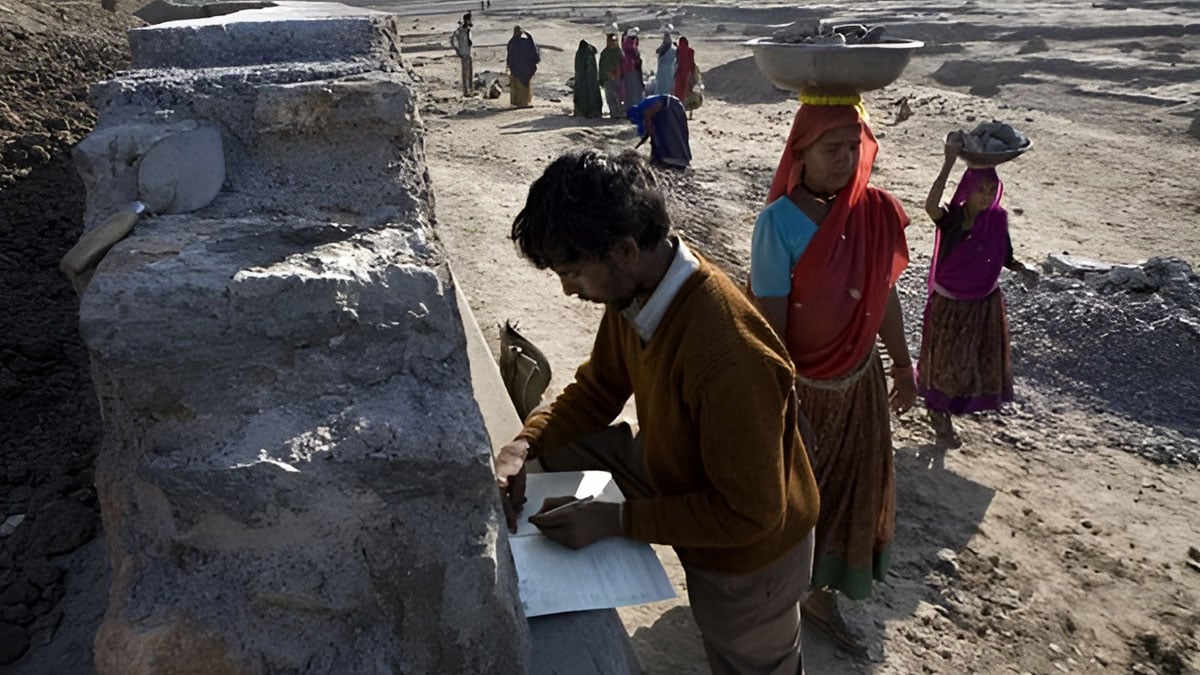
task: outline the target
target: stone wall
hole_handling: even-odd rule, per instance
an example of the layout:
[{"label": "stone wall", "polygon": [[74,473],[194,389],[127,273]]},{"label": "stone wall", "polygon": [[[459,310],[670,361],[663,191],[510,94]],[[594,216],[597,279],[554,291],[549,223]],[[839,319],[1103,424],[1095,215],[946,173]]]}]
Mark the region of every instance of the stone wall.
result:
[{"label": "stone wall", "polygon": [[463,323],[444,253],[437,239],[413,87],[399,60],[394,21],[387,15],[333,5],[287,5],[136,30],[131,37],[137,69],[98,86],[94,93],[101,116],[96,131],[77,148],[77,162],[88,186],[88,226],[138,196],[137,162],[157,139],[195,127],[216,128],[223,140],[226,180],[214,202],[194,213],[147,217],[106,255],[81,299],[80,320],[105,421],[105,436],[95,477],[113,564],[108,610],[96,640],[96,668],[106,673],[259,672],[514,672],[528,667],[529,646],[489,461],[490,442],[472,390]]}]

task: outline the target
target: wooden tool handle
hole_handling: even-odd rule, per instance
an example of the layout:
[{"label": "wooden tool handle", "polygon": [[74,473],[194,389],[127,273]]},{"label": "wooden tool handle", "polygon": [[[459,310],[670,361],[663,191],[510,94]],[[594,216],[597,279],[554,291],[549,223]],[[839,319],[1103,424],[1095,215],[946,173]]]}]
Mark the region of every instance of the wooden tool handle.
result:
[{"label": "wooden tool handle", "polygon": [[59,266],[61,271],[69,277],[74,278],[87,269],[96,265],[113,245],[125,237],[133,228],[139,216],[145,209],[143,202],[134,202],[128,206],[116,212],[98,226],[83,236],[62,259]]}]

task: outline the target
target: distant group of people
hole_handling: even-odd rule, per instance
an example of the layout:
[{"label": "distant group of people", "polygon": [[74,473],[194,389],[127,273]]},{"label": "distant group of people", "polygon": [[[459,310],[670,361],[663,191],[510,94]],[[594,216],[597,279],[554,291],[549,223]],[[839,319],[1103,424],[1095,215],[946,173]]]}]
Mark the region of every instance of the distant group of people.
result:
[{"label": "distant group of people", "polygon": [[[606,33],[606,46],[601,52],[585,40],[581,40],[575,54],[575,74],[573,86],[574,116],[586,118],[600,118],[606,103],[610,117],[628,119],[636,126],[640,140],[638,145],[650,142],[652,162],[666,166],[686,168],[692,159],[687,121],[690,113],[701,105],[703,87],[693,48],[683,36],[675,44],[673,26],[664,26],[661,44],[656,48],[657,64],[652,93],[647,97],[639,43],[639,29],[633,26],[620,35],[614,23]],[[506,47],[506,66],[509,76],[510,104],[520,108],[533,106],[532,82],[541,59],[540,50],[533,36],[516,25]],[[449,41],[461,63],[461,84],[464,97],[471,95],[475,87],[471,33],[473,22],[469,11],[463,17]]]},{"label": "distant group of people", "polygon": [[[619,36],[615,24],[606,31],[606,46],[599,56],[598,75],[610,118],[624,118],[631,108],[641,103],[647,96],[640,47],[640,28],[632,27]],[[680,38],[678,44],[673,41],[674,28],[669,25],[663,28],[661,44],[656,48],[657,64],[651,96],[673,96],[681,101],[688,112],[700,106],[702,100],[700,74],[695,62],[695,53],[684,36]],[[580,106],[578,94],[575,116],[586,117],[600,117],[603,111],[595,105]],[[576,92],[580,89],[580,70],[589,66],[576,57]],[[590,93],[594,83],[584,79],[584,100],[590,102],[594,100]],[[595,48],[581,39],[580,52],[595,54]]]},{"label": "distant group of people", "polygon": [[[968,168],[949,202],[941,203],[946,181],[962,147],[948,137],[943,166],[924,205],[937,230],[918,363],[909,352],[896,282],[908,263],[907,214],[894,195],[869,184],[878,146],[859,105],[801,104],[750,243],[750,281],[743,291],[670,231],[670,217],[653,175],[636,154],[570,153],[557,159],[531,187],[525,207],[514,220],[512,236],[525,258],[558,274],[565,293],[607,305],[590,357],[556,401],[532,413],[515,441],[502,449],[495,465],[503,497],[512,506],[520,506],[524,461],[537,456],[548,470],[608,469],[628,499],[622,506],[593,501],[545,514],[574,498],[548,500],[531,519],[548,537],[577,549],[610,535],[675,546],[686,573],[689,599],[713,673],[802,672],[800,640],[801,617],[854,654],[866,649],[842,618],[835,595],[862,600],[887,573],[896,516],[890,411],[903,412],[923,398],[940,445],[959,444],[950,416],[998,408],[1013,396],[1008,331],[998,279],[1006,266],[1031,285],[1037,276],[1014,259],[996,169]],[[640,126],[682,115],[679,96],[654,94],[668,99],[641,110]],[[612,424],[631,394],[637,401],[639,431]],[[640,99],[625,109],[637,122]],[[878,343],[891,364],[885,371]]]},{"label": "distant group of people", "polygon": [[[651,143],[651,161],[680,169],[688,166],[691,160],[687,113],[699,106],[701,85],[694,52],[686,38],[680,38],[678,45],[673,40],[673,26],[665,26],[661,44],[656,48],[657,64],[652,92],[648,97],[640,52],[639,29],[633,26],[619,37],[615,24],[607,31],[605,47],[594,70],[595,49],[583,39],[580,43],[576,63],[574,114],[579,117],[601,117],[602,113],[598,92],[602,87],[610,118],[627,118],[636,125],[640,139],[639,146],[647,141]],[[600,82],[591,76],[594,71]]]}]

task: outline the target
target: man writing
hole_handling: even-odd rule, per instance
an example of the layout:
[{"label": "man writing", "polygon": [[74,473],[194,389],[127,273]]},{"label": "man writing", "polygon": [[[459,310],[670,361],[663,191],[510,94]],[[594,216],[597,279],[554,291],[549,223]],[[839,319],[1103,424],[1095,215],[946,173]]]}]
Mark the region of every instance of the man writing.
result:
[{"label": "man writing", "polygon": [[[502,448],[495,465],[511,528],[524,497],[524,462],[537,457],[549,471],[609,470],[627,498],[624,504],[557,498],[547,500],[530,520],[549,538],[577,549],[612,535],[674,546],[685,569],[690,602],[714,673],[801,672],[799,607],[808,589],[818,497],[802,435],[792,367],[784,346],[742,293],[725,275],[669,233],[670,222],[663,198],[646,163],[631,151],[616,156],[589,151],[559,156],[531,186],[526,204],[515,220],[511,236],[527,259],[558,274],[565,293],[607,306],[589,360],[579,367],[574,382],[551,404],[532,412],[517,439]],[[633,437],[628,425],[610,426],[631,394],[636,398],[640,431]]]}]

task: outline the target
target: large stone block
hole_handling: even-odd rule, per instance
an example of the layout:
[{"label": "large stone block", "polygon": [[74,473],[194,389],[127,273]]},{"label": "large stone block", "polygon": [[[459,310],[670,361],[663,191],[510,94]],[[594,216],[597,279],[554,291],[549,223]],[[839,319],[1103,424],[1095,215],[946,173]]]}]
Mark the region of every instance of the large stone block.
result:
[{"label": "large stone block", "polygon": [[381,62],[397,61],[400,53],[396,17],[382,12],[325,2],[284,2],[269,7],[239,11],[224,15],[169,22],[131,30],[129,36],[133,66],[137,68],[201,68],[364,59]]},{"label": "large stone block", "polygon": [[[108,607],[96,641],[96,665],[102,673],[433,672],[514,672],[528,668],[529,642],[490,464],[491,444],[472,386],[463,323],[443,251],[437,243],[419,116],[405,71],[364,55],[389,42],[390,18],[356,11],[330,19],[328,8],[273,18],[194,26],[158,43],[162,50],[196,48],[186,58],[217,67],[194,70],[139,70],[96,87],[98,129],[75,152],[88,188],[88,223],[138,196],[137,170],[150,147],[162,137],[199,127],[220,132],[226,168],[224,188],[212,202],[194,213],[146,218],[101,261],[81,300],[80,318],[106,427],[96,478],[113,567]],[[303,51],[306,58],[354,55],[338,62],[276,63]],[[227,67],[257,59],[272,65]]]},{"label": "large stone block", "polygon": [[526,663],[528,647],[489,462],[490,444],[470,383],[464,333],[446,270],[423,238],[403,226],[360,232],[328,223],[249,219],[209,221],[176,215],[149,220],[108,254],[82,300],[81,322],[107,427],[96,478],[113,559],[113,583],[107,617],[97,640],[97,665],[103,673],[235,672],[494,672]]},{"label": "large stone block", "polygon": [[201,124],[221,130],[225,155],[225,188],[201,215],[237,217],[249,211],[287,213],[355,225],[392,222],[404,218],[428,219],[432,195],[425,166],[420,120],[408,73],[371,71],[359,63],[332,63],[260,69],[231,68],[196,71],[180,77],[180,71],[137,71],[96,86],[93,95],[101,116],[95,131],[75,148],[75,161],[89,188],[84,226],[89,229],[138,197],[137,182],[140,159],[158,139]]}]

